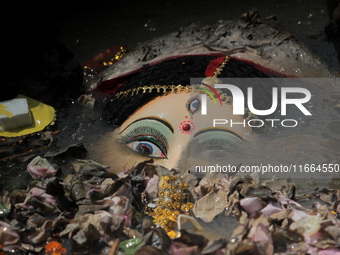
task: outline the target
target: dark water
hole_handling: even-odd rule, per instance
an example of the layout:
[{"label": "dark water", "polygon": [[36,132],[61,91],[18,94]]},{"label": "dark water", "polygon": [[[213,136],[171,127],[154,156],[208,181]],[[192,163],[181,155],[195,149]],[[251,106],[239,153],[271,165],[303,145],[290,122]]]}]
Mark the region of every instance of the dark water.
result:
[{"label": "dark water", "polygon": [[229,0],[193,1],[181,1],[177,0],[171,1],[150,1],[107,1],[74,7],[64,11],[56,17],[55,25],[60,31],[58,39],[67,46],[74,54],[74,62],[87,60],[104,50],[115,45],[124,45],[133,47],[146,40],[176,31],[181,27],[192,23],[201,24],[213,24],[221,20],[231,20],[236,19],[249,10],[257,8],[263,18],[273,15],[277,16],[277,23],[290,32],[299,40],[307,45],[310,49],[333,69],[340,69],[336,59],[336,54],[332,44],[324,40],[324,28],[328,21],[328,15],[325,1],[311,0],[301,0],[269,1],[261,0],[233,1]]}]

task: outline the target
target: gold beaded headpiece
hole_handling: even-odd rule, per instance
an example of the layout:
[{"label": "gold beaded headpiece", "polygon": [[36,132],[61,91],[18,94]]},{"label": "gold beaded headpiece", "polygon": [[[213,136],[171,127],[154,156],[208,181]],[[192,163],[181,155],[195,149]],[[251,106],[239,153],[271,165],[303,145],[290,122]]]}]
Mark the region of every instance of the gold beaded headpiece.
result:
[{"label": "gold beaded headpiece", "polygon": [[175,93],[179,93],[183,91],[187,93],[189,93],[193,87],[194,86],[188,85],[151,85],[149,86],[143,86],[136,88],[130,89],[116,93],[115,98],[118,99],[130,96],[132,97],[133,96],[138,95],[139,91],[143,90],[142,91],[143,94],[147,93],[152,93],[153,91],[159,93],[164,93],[168,92]]},{"label": "gold beaded headpiece", "polygon": [[[182,92],[188,93],[194,90],[204,86],[203,84],[207,84],[211,86],[223,83],[217,77],[221,72],[230,59],[228,55],[225,58],[215,71],[213,77],[207,77],[202,80],[201,84],[185,85],[156,85],[142,86],[135,88],[119,92],[114,95],[116,100],[128,97],[128,96],[132,97],[138,95],[141,90],[143,94],[148,93],[156,92],[157,93],[161,93],[166,94],[164,93],[178,94]],[[232,104],[233,98],[220,90],[217,90],[222,102],[228,104]],[[244,117],[247,121],[250,119],[257,119],[257,116],[250,112],[248,108],[245,108],[245,113]]]},{"label": "gold beaded headpiece", "polygon": [[[201,86],[201,84],[187,85],[183,85],[179,84],[181,85],[157,85],[143,86],[136,88],[130,89],[116,93],[115,98],[118,99],[130,96],[134,96],[138,94],[140,90],[144,94],[148,92],[150,93],[154,92],[159,93],[165,93],[169,92],[173,94],[174,93],[180,93],[184,91],[188,93],[192,90]],[[207,77],[201,82],[210,85],[215,85],[213,84],[221,83],[219,79],[217,77],[221,72],[226,64],[230,59],[228,55],[225,58],[215,71],[213,77]]]}]

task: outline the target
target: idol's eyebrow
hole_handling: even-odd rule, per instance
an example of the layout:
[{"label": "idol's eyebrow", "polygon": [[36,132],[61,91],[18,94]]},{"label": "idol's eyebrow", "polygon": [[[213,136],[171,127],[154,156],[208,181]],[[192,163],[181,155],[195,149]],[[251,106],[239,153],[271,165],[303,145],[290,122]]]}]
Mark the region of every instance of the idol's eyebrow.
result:
[{"label": "idol's eyebrow", "polygon": [[159,122],[165,126],[173,133],[174,133],[174,129],[170,123],[164,119],[162,119],[156,116],[147,116],[149,117],[145,117],[138,119],[131,123],[120,132],[120,133],[124,132],[125,128],[126,129],[133,124],[140,121],[147,120],[154,120]]},{"label": "idol's eyebrow", "polygon": [[210,132],[215,132],[219,131],[220,133],[220,131],[229,133],[235,136],[243,141],[245,141],[245,139],[244,139],[239,135],[233,131],[226,128],[214,128],[213,127],[209,128],[203,129],[194,134],[194,138],[205,133]]}]

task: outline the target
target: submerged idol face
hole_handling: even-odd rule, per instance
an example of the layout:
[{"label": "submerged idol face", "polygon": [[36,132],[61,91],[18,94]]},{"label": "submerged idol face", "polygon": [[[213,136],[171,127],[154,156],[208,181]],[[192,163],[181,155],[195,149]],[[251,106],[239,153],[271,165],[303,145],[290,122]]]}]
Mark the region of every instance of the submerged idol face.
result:
[{"label": "submerged idol face", "polygon": [[[231,105],[216,106],[212,100],[208,100],[208,109],[211,109],[207,115],[201,115],[200,108],[200,95],[194,96],[190,93],[183,92],[179,94],[171,94],[164,96],[158,97],[143,106],[130,116],[126,120],[120,127],[116,128],[110,136],[102,139],[100,143],[105,148],[109,148],[103,153],[97,156],[98,160],[111,168],[111,171],[118,173],[152,157],[156,164],[161,165],[169,169],[173,168],[184,171],[190,167],[189,159],[195,159],[198,163],[209,159],[220,160],[227,160],[232,157],[239,147],[247,144],[254,139],[251,129],[242,125],[236,125],[231,128],[217,127],[213,127],[213,119],[220,117],[222,112],[227,119],[233,117],[234,121],[238,121],[242,122],[243,118],[239,116],[233,116]],[[217,112],[214,107],[219,107]]]}]

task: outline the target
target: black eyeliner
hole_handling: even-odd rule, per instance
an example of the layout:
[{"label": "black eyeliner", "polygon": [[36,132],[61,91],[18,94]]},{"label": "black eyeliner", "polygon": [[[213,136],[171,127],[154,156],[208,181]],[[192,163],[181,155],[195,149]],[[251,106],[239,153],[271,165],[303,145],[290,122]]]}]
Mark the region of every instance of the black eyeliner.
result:
[{"label": "black eyeliner", "polygon": [[158,130],[152,127],[148,126],[140,126],[138,127],[137,127],[121,137],[122,142],[125,143],[128,141],[133,141],[136,136],[141,136],[139,135],[146,136],[151,135],[155,137],[160,140],[160,142],[164,144],[166,153],[169,147],[166,137]]}]

